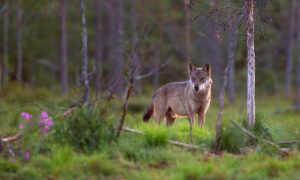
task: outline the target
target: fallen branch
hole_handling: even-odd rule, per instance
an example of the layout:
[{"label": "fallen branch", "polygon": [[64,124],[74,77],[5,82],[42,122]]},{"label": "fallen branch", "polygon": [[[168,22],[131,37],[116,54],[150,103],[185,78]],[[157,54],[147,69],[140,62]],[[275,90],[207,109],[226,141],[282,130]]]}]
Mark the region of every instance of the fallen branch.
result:
[{"label": "fallen branch", "polygon": [[[200,149],[200,147],[195,145],[183,143],[178,141],[171,140],[167,140],[168,143],[179,147],[183,147],[188,149],[195,150]],[[138,130],[125,127],[123,127],[122,130],[128,132],[137,134],[141,135],[145,135],[144,133]]]},{"label": "fallen branch", "polygon": [[280,149],[278,145],[275,143],[271,141],[264,139],[258,137],[251,132],[246,129],[242,127],[237,123],[235,121],[231,121],[233,125],[237,127],[239,129],[244,133],[252,138],[262,142],[269,145],[274,147],[278,149]]}]

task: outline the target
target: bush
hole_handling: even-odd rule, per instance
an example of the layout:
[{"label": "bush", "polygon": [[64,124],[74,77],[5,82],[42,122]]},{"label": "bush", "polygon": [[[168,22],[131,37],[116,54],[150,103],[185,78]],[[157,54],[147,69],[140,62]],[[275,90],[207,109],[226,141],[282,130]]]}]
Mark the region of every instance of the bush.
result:
[{"label": "bush", "polygon": [[68,144],[73,147],[77,150],[88,153],[101,148],[104,145],[110,142],[115,139],[114,131],[113,126],[113,119],[107,116],[104,110],[102,109],[82,107],[75,110],[75,111],[71,116],[56,123],[54,127],[54,141],[58,142],[62,144]]}]

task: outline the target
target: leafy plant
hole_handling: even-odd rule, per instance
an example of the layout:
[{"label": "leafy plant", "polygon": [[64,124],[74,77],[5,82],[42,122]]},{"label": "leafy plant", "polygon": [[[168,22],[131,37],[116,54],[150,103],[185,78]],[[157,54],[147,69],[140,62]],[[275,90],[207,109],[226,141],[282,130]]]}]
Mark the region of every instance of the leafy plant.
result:
[{"label": "leafy plant", "polygon": [[53,140],[62,144],[67,143],[73,147],[77,150],[89,153],[95,150],[99,149],[104,145],[110,142],[115,139],[114,131],[113,126],[113,119],[109,117],[105,114],[103,110],[95,108],[82,107],[75,110],[73,114],[65,119],[61,119],[61,120],[55,127],[54,136]]}]

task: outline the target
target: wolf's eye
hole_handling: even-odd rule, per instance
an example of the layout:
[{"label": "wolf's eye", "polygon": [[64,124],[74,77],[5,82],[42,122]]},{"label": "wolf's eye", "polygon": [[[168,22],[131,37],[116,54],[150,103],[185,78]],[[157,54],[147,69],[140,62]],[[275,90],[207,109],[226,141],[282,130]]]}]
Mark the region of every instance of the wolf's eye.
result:
[{"label": "wolf's eye", "polygon": [[200,78],[201,83],[202,82],[205,81],[205,78]]},{"label": "wolf's eye", "polygon": [[193,77],[191,79],[193,82],[197,80],[195,79],[197,78]]}]

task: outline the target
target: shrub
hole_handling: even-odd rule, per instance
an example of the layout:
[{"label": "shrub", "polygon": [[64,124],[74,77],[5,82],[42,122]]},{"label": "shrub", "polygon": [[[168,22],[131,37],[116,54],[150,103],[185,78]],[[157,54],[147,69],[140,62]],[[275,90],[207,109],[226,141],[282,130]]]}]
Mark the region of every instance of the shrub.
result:
[{"label": "shrub", "polygon": [[75,110],[73,114],[65,119],[63,119],[54,126],[54,133],[53,140],[59,143],[64,144],[66,143],[73,147],[77,150],[88,153],[101,148],[104,145],[110,142],[115,139],[114,131],[113,126],[113,119],[109,117],[105,114],[103,109],[91,108],[83,107]]}]

